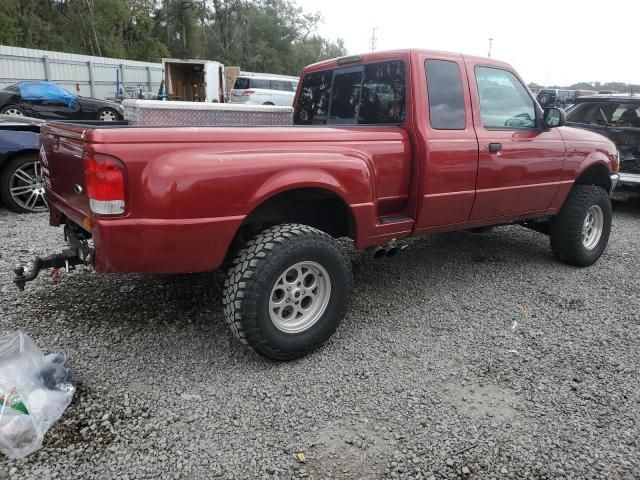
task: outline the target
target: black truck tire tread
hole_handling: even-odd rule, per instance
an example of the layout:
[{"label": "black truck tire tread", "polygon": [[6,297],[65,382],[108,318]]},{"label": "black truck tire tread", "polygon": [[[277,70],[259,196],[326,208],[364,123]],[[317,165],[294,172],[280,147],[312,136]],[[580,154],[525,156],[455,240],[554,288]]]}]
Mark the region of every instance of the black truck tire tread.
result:
[{"label": "black truck tire tread", "polygon": [[[611,229],[612,211],[610,199],[606,190],[601,187],[593,185],[575,185],[557,216],[552,219],[550,237],[552,252],[556,259],[568,264],[580,267],[590,266],[597,261],[604,251],[607,245]],[[582,243],[582,228],[588,209],[597,204],[602,208],[604,216],[603,231],[599,243],[591,250],[587,250]]]},{"label": "black truck tire tread", "polygon": [[[353,281],[350,263],[348,258],[340,245],[328,234],[310,226],[299,224],[281,224],[264,230],[248,241],[242,249],[238,251],[227,272],[223,290],[223,307],[225,320],[237,338],[243,343],[264,356],[277,360],[292,360],[307,355],[327,340],[335,331],[346,312],[347,302]],[[278,264],[295,250],[306,247],[329,249],[338,260],[345,279],[342,285],[336,285],[332,288],[340,287],[344,298],[326,331],[311,344],[304,345],[297,349],[284,351],[269,344],[262,333],[257,321],[259,296],[267,289],[271,288],[266,279],[268,273],[273,272],[278,268]]]}]

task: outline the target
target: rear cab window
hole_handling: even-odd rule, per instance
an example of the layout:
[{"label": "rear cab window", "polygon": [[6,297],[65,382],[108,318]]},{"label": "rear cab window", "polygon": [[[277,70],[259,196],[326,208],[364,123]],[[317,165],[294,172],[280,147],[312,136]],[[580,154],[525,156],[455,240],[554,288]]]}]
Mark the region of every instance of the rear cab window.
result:
[{"label": "rear cab window", "polygon": [[406,70],[404,61],[400,60],[385,61],[308,73],[303,77],[293,123],[303,125],[317,125],[336,124],[359,125],[399,124],[404,121],[406,114]]}]

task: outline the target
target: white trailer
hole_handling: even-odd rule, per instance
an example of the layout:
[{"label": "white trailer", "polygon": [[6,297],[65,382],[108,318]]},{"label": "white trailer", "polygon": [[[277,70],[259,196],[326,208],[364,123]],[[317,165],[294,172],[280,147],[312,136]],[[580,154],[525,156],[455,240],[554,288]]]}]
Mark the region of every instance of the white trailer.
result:
[{"label": "white trailer", "polygon": [[192,102],[225,103],[226,93],[225,70],[223,63],[214,61],[191,59],[162,59],[163,73],[166,94],[170,100],[179,100]]}]

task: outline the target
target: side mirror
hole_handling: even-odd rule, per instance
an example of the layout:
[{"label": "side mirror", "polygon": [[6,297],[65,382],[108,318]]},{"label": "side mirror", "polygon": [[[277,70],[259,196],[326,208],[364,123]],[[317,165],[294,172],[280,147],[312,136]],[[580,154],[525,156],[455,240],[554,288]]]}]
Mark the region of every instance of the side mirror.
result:
[{"label": "side mirror", "polygon": [[564,110],[559,108],[548,108],[544,110],[543,119],[543,124],[545,128],[553,128],[562,126],[566,124],[566,116]]}]

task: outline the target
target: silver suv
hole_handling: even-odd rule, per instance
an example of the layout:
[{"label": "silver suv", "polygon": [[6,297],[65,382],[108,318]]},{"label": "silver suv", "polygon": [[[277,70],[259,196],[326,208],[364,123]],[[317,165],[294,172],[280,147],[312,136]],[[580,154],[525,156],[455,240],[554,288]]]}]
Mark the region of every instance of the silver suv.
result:
[{"label": "silver suv", "polygon": [[280,75],[258,74],[246,72],[242,72],[235,80],[233,88],[230,93],[229,99],[230,103],[237,103],[257,105],[265,105],[292,106],[298,83],[298,77],[293,77]]}]

